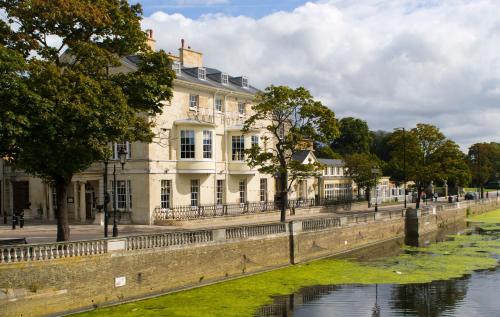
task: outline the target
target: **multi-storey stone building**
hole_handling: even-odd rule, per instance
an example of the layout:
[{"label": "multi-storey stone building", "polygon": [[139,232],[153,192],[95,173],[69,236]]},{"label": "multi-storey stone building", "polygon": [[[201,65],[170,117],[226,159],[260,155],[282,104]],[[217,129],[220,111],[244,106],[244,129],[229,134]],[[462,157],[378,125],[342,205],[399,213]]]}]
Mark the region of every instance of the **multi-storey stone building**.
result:
[{"label": "multi-storey stone building", "polygon": [[[173,97],[170,102],[165,102],[162,114],[152,118],[156,125],[156,137],[153,143],[127,142],[112,145],[113,153],[108,168],[108,179],[112,180],[113,165],[116,165],[116,186],[109,182],[110,195],[116,199],[117,208],[134,223],[150,223],[152,214],[157,209],[168,209],[174,206],[188,206],[238,204],[248,202],[273,201],[275,184],[273,176],[260,174],[256,169],[251,169],[244,160],[244,150],[257,142],[264,150],[267,146],[261,138],[263,132],[256,130],[244,135],[241,130],[245,120],[251,113],[252,104],[257,91],[245,76],[233,76],[223,71],[203,66],[202,54],[184,46],[184,40],[177,56],[171,55],[176,76],[173,88]],[[4,203],[5,210],[31,209],[33,213],[39,213],[49,219],[54,218],[54,192],[50,186],[37,179],[18,171],[5,170]],[[88,169],[74,176],[68,194],[67,202],[71,220],[84,222],[93,219],[99,205],[103,204],[103,163],[95,163]],[[112,71],[117,72],[135,71],[138,60],[138,56],[128,56],[122,60],[122,65]],[[122,170],[118,160],[118,151],[123,145],[127,150],[127,162]]]}]

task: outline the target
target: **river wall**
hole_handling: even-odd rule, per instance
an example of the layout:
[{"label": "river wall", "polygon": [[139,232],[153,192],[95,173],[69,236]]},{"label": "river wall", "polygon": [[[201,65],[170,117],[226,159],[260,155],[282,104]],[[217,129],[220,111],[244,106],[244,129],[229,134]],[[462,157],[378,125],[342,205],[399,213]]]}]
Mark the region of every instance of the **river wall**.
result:
[{"label": "river wall", "polygon": [[[333,255],[396,238],[408,234],[408,221],[412,221],[413,213],[408,219],[405,210],[365,213],[347,216],[328,216],[284,223],[273,223],[192,231],[183,231],[108,239],[0,247],[0,316],[42,316],[82,310],[198,286]],[[481,202],[453,204],[439,209],[414,212],[420,233],[432,231],[445,224],[464,220],[468,213],[477,213],[500,208],[500,201],[485,200]]]}]

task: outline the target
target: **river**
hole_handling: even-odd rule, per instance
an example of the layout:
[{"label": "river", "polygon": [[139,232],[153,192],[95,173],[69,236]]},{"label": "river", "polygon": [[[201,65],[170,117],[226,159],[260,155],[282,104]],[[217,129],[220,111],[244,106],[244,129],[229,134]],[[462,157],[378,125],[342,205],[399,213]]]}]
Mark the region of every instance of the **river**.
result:
[{"label": "river", "polygon": [[[296,293],[284,296],[276,296],[273,304],[264,306],[258,310],[256,317],[291,317],[374,316],[394,317],[399,316],[424,316],[428,317],[441,316],[500,316],[500,301],[497,294],[500,289],[500,270],[496,268],[488,270],[477,271],[459,278],[416,284],[383,284],[361,285],[357,284],[343,285],[323,285],[304,287]],[[366,262],[379,258],[390,256],[403,252],[400,247],[404,241],[400,240],[394,240],[387,243],[367,248],[345,256]],[[415,241],[406,241],[406,243],[420,246],[445,240],[448,234],[463,232],[465,226],[459,225],[432,234]]]}]

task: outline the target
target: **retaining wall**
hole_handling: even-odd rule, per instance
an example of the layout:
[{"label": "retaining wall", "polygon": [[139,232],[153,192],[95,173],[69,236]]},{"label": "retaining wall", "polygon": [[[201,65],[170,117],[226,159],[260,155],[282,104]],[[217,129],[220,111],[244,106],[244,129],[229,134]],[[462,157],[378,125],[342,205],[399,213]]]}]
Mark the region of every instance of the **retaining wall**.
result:
[{"label": "retaining wall", "polygon": [[[286,223],[273,223],[250,226],[242,226],[208,230],[173,232],[153,235],[131,236],[126,238],[48,244],[24,245],[0,248],[0,316],[39,316],[79,310],[167,292],[258,272],[331,255],[405,235],[405,211],[399,211],[359,214],[354,216],[316,218]],[[468,207],[474,213],[498,208],[499,202],[489,202],[475,206],[454,206],[454,208],[424,215],[427,219],[422,226],[428,231],[444,223],[463,220]]]}]

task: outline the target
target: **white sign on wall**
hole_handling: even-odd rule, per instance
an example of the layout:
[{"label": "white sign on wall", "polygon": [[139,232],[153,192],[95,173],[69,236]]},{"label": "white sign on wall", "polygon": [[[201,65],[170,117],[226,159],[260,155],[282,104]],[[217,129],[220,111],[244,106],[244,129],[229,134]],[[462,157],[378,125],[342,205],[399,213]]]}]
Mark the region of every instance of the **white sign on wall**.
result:
[{"label": "white sign on wall", "polygon": [[120,276],[122,277],[115,277],[115,287],[121,287],[126,285],[126,277],[124,276]]}]

